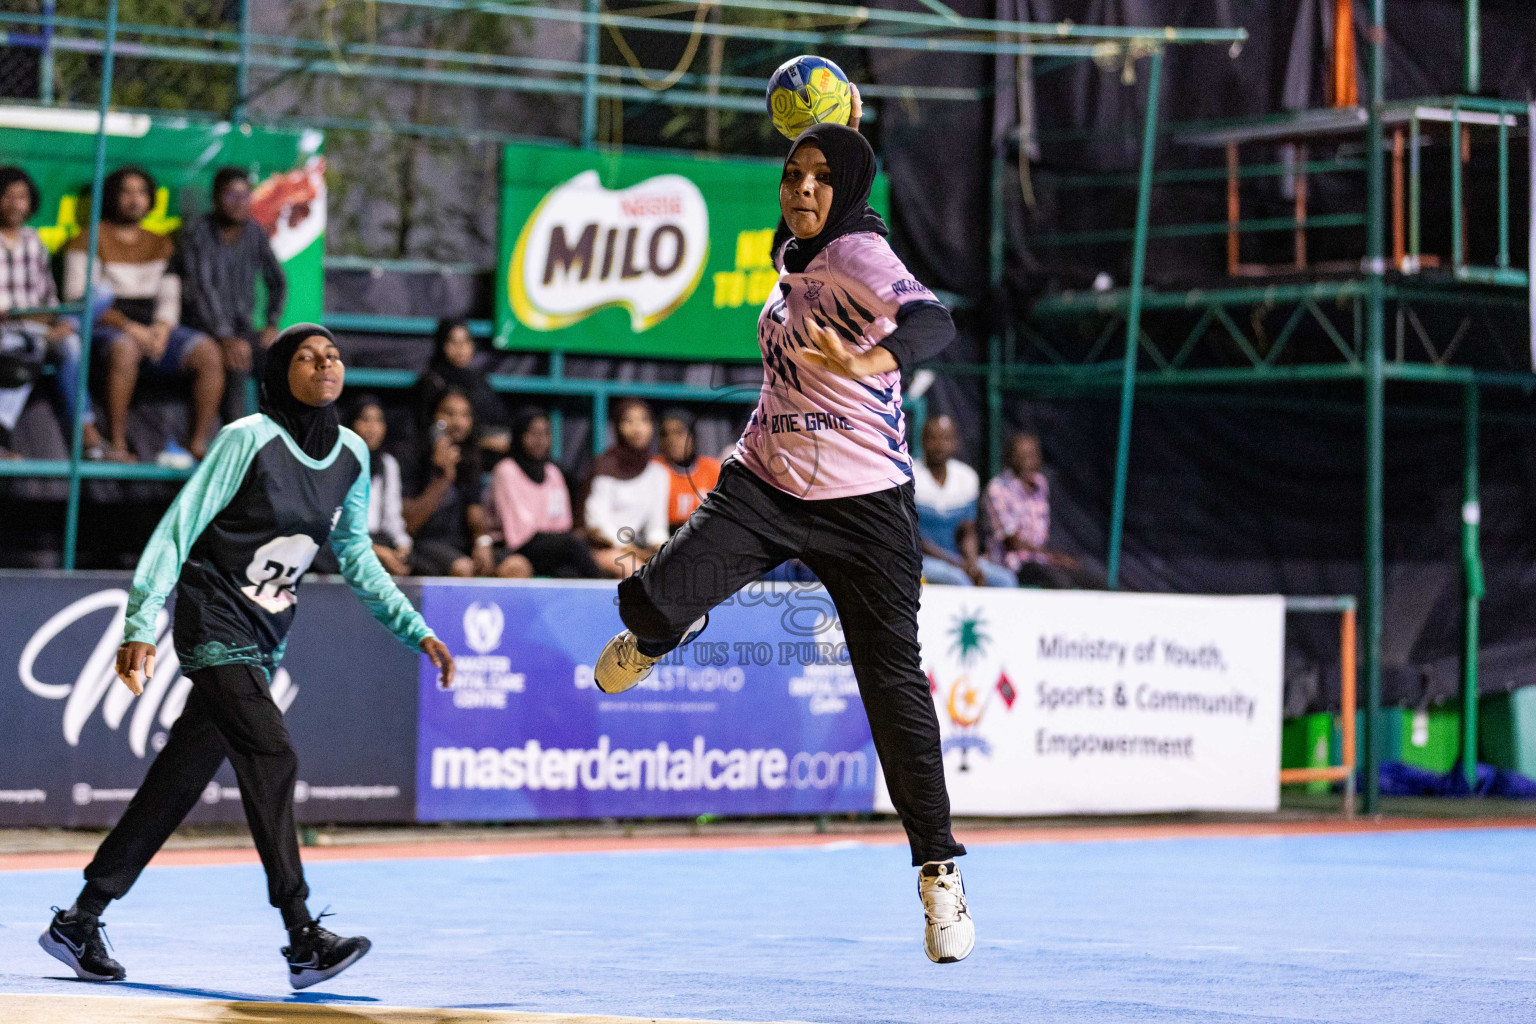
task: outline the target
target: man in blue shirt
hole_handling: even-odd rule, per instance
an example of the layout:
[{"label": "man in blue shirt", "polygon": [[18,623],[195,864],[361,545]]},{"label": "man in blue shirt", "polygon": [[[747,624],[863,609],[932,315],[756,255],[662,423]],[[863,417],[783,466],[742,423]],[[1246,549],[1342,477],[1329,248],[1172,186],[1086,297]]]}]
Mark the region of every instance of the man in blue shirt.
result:
[{"label": "man in blue shirt", "polygon": [[915,498],[922,541],[924,579],[931,584],[1015,587],[1018,581],[1008,569],[980,557],[980,540],[976,526],[979,480],[976,470],[954,457],[959,449],[959,432],[952,418],[941,414],[926,420],[922,435],[924,460],[914,466]]}]

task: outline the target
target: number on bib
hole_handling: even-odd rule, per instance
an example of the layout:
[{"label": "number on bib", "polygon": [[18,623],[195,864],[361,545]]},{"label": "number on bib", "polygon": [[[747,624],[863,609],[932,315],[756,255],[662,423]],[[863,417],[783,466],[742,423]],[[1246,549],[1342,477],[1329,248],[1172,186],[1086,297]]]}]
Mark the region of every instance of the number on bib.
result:
[{"label": "number on bib", "polygon": [[296,587],[298,580],[309,567],[318,551],[318,544],[308,535],[292,535],[273,539],[260,547],[244,573],[251,585],[242,588],[242,592],[269,613],[278,614],[296,603]]}]

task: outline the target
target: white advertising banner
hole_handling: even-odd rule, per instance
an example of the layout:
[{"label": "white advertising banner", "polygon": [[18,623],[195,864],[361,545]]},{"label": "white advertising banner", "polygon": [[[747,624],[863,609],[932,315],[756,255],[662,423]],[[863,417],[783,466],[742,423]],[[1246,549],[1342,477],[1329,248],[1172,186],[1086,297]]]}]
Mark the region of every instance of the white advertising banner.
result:
[{"label": "white advertising banner", "polygon": [[[993,589],[928,586],[918,614],[923,655],[941,726],[947,783],[955,815],[998,815],[1230,810],[1268,811],[1278,808],[1284,621],[1284,600],[1276,596],[1221,597]],[[875,809],[892,809],[881,779]]]}]

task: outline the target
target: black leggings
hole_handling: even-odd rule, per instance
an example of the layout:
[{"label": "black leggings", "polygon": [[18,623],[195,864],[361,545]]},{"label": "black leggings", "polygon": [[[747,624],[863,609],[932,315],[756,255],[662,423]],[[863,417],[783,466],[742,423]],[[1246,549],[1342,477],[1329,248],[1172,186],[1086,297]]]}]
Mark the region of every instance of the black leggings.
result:
[{"label": "black leggings", "polygon": [[183,711],[133,799],[84,872],[88,883],[81,902],[84,909],[99,914],[107,899],[122,898],[157,851],[195,805],[227,756],[234,768],[250,830],[267,876],[270,903],[281,911],[286,925],[291,928],[311,920],[305,903],[309,891],[304,878],[294,819],[294,793],[298,762],[279,709],[272,700],[265,675],[250,665],[228,664],[190,672],[193,685]]},{"label": "black leggings", "polygon": [[529,559],[535,576],[574,579],[597,579],[603,576],[584,540],[571,533],[540,532],[535,534],[514,552]]},{"label": "black leggings", "polygon": [[961,855],[966,850],[953,839],[937,718],[928,682],[921,668],[916,617],[920,595],[921,562],[912,484],[869,494],[811,502],[775,489],[732,459],[724,465],[719,482],[683,526],[638,573],[619,584],[620,615],[647,655],[658,656],[675,647],[691,623],[739,589],[790,558],[800,558],[825,585],[837,611],[892,801],[908,834],[914,865]]}]

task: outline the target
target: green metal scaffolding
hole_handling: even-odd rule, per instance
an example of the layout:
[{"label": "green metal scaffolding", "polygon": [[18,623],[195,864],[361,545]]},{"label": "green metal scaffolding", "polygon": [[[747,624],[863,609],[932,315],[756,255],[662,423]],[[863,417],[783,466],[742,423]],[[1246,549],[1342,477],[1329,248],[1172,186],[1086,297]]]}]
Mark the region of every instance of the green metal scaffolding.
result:
[{"label": "green metal scaffolding", "polygon": [[[1368,104],[1335,117],[1359,117],[1365,154],[1299,163],[1303,173],[1366,172],[1366,210],[1306,218],[1306,229],[1365,227],[1366,251],[1359,272],[1339,280],[1162,293],[1146,288],[1147,248],[1157,239],[1231,232],[1232,224],[1151,225],[1151,196],[1158,185],[1220,178],[1219,169],[1157,170],[1161,95],[1166,47],[1196,43],[1240,47],[1247,35],[1241,29],[1133,27],[1017,22],[963,17],[938,0],[921,0],[921,13],[789,0],[715,0],[721,19],[663,17],[643,8],[612,12],[599,0],[578,0],[566,6],[493,0],[381,0],[381,5],[437,16],[466,12],[579,25],[584,35],[580,61],[266,35],[252,32],[249,0],[241,0],[235,32],[118,23],[118,0],[108,0],[105,19],[60,18],[50,2],[37,14],[0,13],[0,42],[38,46],[43,69],[51,69],[56,51],[100,55],[101,82],[89,233],[95,251],[115,55],[234,69],[236,97],[229,110],[206,112],[239,123],[251,117],[251,100],[268,88],[252,77],[332,76],[581,97],[580,116],[570,140],[586,148],[597,145],[599,99],[713,109],[762,110],[760,81],[750,77],[683,73],[668,91],[647,89],[636,68],[601,64],[601,30],[681,34],[793,46],[1037,58],[1032,71],[1040,75],[1087,59],[1138,71],[1147,85],[1136,172],[1058,181],[1061,185],[1135,187],[1135,221],[1128,229],[1041,238],[1041,245],[1131,243],[1129,288],[1111,292],[1047,297],[1022,322],[990,324],[986,364],[944,367],[944,372],[981,378],[985,388],[989,461],[997,469],[1008,393],[1053,395],[1106,391],[1120,396],[1106,566],[1111,587],[1119,584],[1136,394],[1139,388],[1239,387],[1326,381],[1358,382],[1362,392],[1366,443],[1362,666],[1365,684],[1364,810],[1377,809],[1380,737],[1375,723],[1381,698],[1383,453],[1386,392],[1388,382],[1440,383],[1461,388],[1466,442],[1463,549],[1466,578],[1466,750],[1475,750],[1477,605],[1483,589],[1477,541],[1478,394],[1482,387],[1536,388],[1536,373],[1479,371],[1433,357],[1428,364],[1401,358],[1408,311],[1422,305],[1513,307],[1513,288],[1529,286],[1529,274],[1510,265],[1509,137],[1527,107],[1478,97],[1476,3],[1468,2],[1466,96],[1424,102],[1405,113],[1384,101],[1384,0],[1371,0]],[[1420,153],[1426,106],[1450,112],[1453,246],[1450,280],[1388,277],[1387,239],[1386,123],[1406,125],[1411,137],[1408,248],[1414,262],[1420,255]],[[1461,134],[1473,116],[1496,121],[1500,159],[1499,253],[1493,267],[1474,267],[1463,260]],[[179,479],[179,471],[82,462],[80,424],[75,423],[68,462],[0,463],[0,476],[49,476],[69,479],[63,566],[75,564],[82,479]],[[548,376],[496,379],[504,391],[588,397],[600,428],[610,393],[685,400],[715,398],[711,389],[569,378],[556,352]],[[1243,334],[1229,310],[1278,303],[1294,309],[1274,346],[1263,353]],[[1003,289],[1006,156],[998,153],[992,172],[991,285]],[[1283,363],[1280,358],[1294,332],[1306,321],[1320,324],[1340,356],[1333,362]],[[1068,359],[1050,350],[1052,324],[1103,321],[1100,339],[1086,359]],[[1148,316],[1171,310],[1201,311],[1196,327],[1170,356],[1143,328]],[[985,90],[938,86],[864,88],[870,98],[984,103]],[[1216,330],[1247,357],[1247,366],[1186,367],[1189,356]],[[303,125],[440,135],[444,126],[317,118]],[[410,384],[409,373],[357,370],[358,381],[384,387]],[[1238,221],[1241,232],[1297,230],[1290,218]],[[1324,310],[1348,303],[1357,326],[1347,338]],[[1387,359],[1388,303],[1399,311],[1398,359]],[[1272,164],[1242,169],[1243,178],[1294,174],[1298,164]],[[793,18],[822,27],[765,25],[758,15]],[[39,102],[53,103],[52,71],[44,74]],[[374,320],[371,328],[413,330],[420,324]],[[92,330],[86,316],[82,332],[88,366]],[[1251,133],[1273,119],[1255,119],[1238,127]],[[492,131],[473,130],[477,138],[512,139]],[[96,282],[88,279],[85,308],[90,308]]]}]

